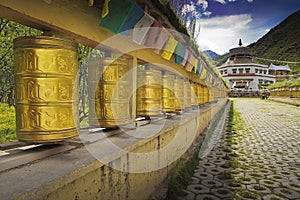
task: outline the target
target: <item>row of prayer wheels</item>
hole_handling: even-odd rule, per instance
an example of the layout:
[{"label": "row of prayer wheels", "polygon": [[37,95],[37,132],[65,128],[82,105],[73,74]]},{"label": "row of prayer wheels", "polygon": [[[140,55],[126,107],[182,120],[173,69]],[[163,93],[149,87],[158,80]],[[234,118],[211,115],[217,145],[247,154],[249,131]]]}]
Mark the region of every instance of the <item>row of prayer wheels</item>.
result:
[{"label": "row of prayer wheels", "polygon": [[[17,138],[22,141],[38,143],[43,142],[53,142],[76,136],[79,125],[78,108],[79,97],[78,92],[78,82],[77,78],[78,66],[77,43],[68,40],[43,36],[37,37],[27,37],[19,38],[14,41],[14,56],[16,99],[16,124]],[[134,122],[137,115],[145,117],[161,115],[165,113],[178,112],[204,104],[212,100],[208,87],[187,81],[179,75],[168,72],[151,65],[141,65],[137,67],[136,73],[132,73],[128,59],[122,58],[115,59],[111,58],[89,59],[88,78],[89,112],[89,122],[92,127],[112,128]]]},{"label": "row of prayer wheels", "polygon": [[289,87],[277,88],[271,89],[270,94],[270,95],[274,97],[275,96],[287,97],[294,98],[300,98],[300,86],[293,86]]}]

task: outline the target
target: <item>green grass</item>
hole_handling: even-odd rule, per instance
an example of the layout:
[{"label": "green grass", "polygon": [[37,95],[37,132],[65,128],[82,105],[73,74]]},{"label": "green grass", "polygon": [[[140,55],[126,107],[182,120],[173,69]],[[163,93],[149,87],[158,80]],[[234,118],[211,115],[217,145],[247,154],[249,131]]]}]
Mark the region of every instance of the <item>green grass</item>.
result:
[{"label": "green grass", "polygon": [[8,105],[0,103],[0,143],[5,143],[17,141],[16,136],[16,131],[15,112],[15,108],[13,107],[8,107]]}]

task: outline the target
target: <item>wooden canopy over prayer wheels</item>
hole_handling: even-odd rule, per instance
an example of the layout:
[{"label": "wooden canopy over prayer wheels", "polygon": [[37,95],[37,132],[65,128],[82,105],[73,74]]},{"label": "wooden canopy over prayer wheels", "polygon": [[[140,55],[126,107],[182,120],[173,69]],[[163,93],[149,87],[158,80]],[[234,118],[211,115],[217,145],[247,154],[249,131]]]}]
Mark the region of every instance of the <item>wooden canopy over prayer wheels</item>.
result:
[{"label": "wooden canopy over prayer wheels", "polygon": [[140,66],[138,67],[137,76],[137,116],[144,116],[144,117],[160,115],[162,114],[162,78],[161,71],[149,66]]},{"label": "wooden canopy over prayer wheels", "polygon": [[175,110],[175,82],[174,84],[175,79],[175,75],[165,72],[162,78],[163,89],[162,90],[162,97],[163,111],[168,113],[169,112],[174,112]]},{"label": "wooden canopy over prayer wheels", "polygon": [[76,129],[79,125],[77,108],[78,102],[77,84],[76,76],[78,71],[77,44],[72,41],[51,37],[40,36],[36,37],[24,37],[14,40],[14,61],[16,101],[16,126],[17,138],[22,141],[31,142],[47,142],[60,141],[77,135]]},{"label": "wooden canopy over prayer wheels", "polygon": [[193,83],[191,85],[191,103],[192,107],[194,107],[198,105],[198,91],[197,84]]},{"label": "wooden canopy over prayer wheels", "polygon": [[185,80],[184,83],[184,107],[187,108],[191,108],[191,86],[188,80]]},{"label": "wooden canopy over prayer wheels", "polygon": [[183,78],[179,77],[181,76],[176,76],[175,81],[175,109],[176,111],[180,111],[184,109],[185,108],[184,105],[184,82]]},{"label": "wooden canopy over prayer wheels", "polygon": [[128,60],[121,58],[116,59],[112,58],[104,58],[102,59],[92,59],[89,64],[88,74],[89,86],[89,104],[90,110],[89,121],[90,125],[95,127],[110,128],[114,128],[118,126],[128,124],[131,122],[130,109],[130,100],[129,96],[130,86],[130,76],[127,75],[125,76],[129,69]]}]

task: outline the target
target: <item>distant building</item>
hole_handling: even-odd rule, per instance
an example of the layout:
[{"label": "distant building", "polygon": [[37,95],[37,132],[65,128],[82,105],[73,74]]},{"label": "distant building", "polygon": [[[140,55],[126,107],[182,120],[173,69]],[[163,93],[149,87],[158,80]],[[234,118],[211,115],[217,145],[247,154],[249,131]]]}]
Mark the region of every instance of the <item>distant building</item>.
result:
[{"label": "distant building", "polygon": [[291,72],[291,70],[288,65],[288,64],[284,66],[280,66],[272,64],[270,64],[269,69],[271,75],[276,75],[276,80],[282,80],[286,79],[290,76]]},{"label": "distant building", "polygon": [[271,74],[272,70],[270,70],[269,66],[260,64],[254,62],[251,50],[249,47],[245,47],[241,46],[236,48],[230,49],[230,55],[227,61],[223,64],[217,68],[226,81],[230,84],[231,90],[254,91],[258,91],[261,87],[266,86],[275,82],[276,78],[275,74]]}]

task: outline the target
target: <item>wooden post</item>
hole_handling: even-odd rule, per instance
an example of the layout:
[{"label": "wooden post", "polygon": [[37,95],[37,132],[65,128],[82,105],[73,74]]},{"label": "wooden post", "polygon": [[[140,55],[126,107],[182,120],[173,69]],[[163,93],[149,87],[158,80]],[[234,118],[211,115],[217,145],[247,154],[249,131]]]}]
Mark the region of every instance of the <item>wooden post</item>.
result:
[{"label": "wooden post", "polygon": [[133,122],[131,123],[135,123],[136,115],[136,99],[137,81],[137,66],[138,64],[137,57],[133,56],[130,60],[129,58],[129,69],[132,77],[131,82],[131,87],[132,85],[131,91],[132,93],[130,101],[131,109],[131,115]]}]

